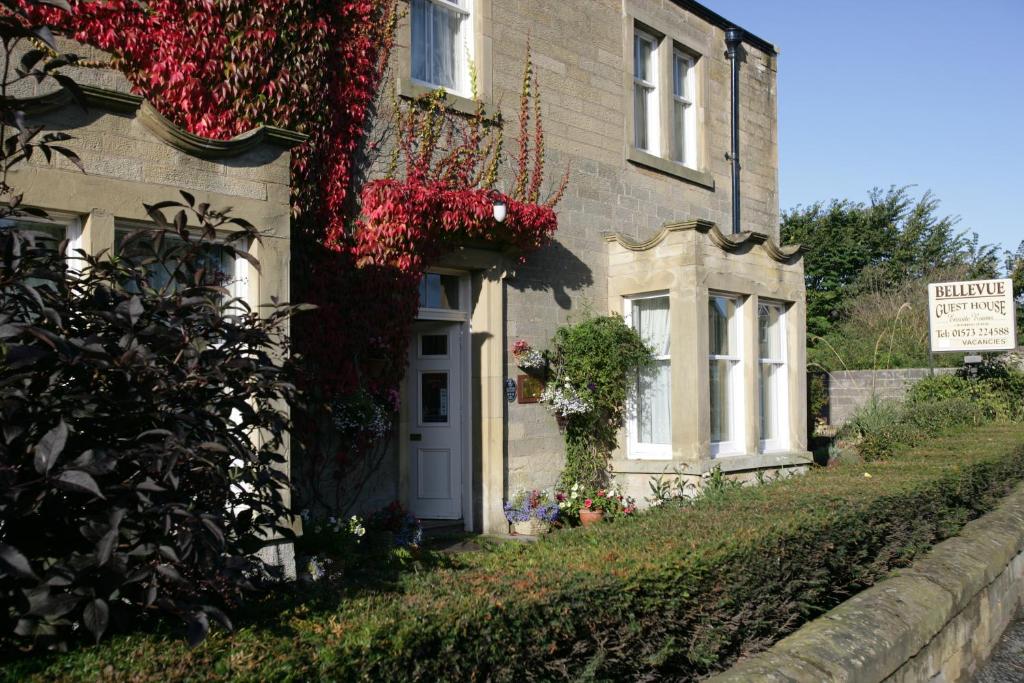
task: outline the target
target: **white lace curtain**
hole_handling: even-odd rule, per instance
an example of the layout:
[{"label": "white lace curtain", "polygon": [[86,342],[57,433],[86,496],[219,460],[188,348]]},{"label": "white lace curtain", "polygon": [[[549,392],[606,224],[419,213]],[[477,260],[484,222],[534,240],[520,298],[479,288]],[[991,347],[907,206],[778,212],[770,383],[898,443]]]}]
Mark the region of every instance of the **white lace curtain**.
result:
[{"label": "white lace curtain", "polygon": [[654,351],[656,359],[651,367],[642,373],[638,383],[637,402],[637,440],[642,443],[671,445],[671,400],[670,367],[669,301],[667,297],[634,300],[633,305],[633,322],[635,328]]},{"label": "white lace curtain", "polygon": [[465,8],[468,0],[412,0],[411,11],[411,29],[412,75],[416,80],[460,92],[467,47],[462,37],[462,26],[468,15],[455,8]]}]

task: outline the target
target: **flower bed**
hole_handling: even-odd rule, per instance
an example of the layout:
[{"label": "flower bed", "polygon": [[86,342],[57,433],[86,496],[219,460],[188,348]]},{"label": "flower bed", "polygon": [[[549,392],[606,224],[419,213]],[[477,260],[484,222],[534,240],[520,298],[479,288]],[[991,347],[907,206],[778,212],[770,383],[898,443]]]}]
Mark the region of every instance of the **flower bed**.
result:
[{"label": "flower bed", "polygon": [[550,535],[530,545],[508,544],[490,552],[467,555],[438,568],[407,576],[391,591],[374,590],[319,609],[302,606],[231,634],[215,633],[201,647],[190,651],[179,637],[148,635],[116,638],[98,647],[7,664],[4,675],[16,680],[94,680],[99,677],[152,681],[189,677],[206,680],[508,680],[528,672],[537,679],[574,679],[585,673],[606,681],[657,677],[688,680],[728,666],[741,653],[761,649],[880,578],[988,509],[1024,476],[1024,424],[993,424],[936,440],[876,464],[842,464],[758,487],[731,488],[687,506],[670,503],[618,523]]}]

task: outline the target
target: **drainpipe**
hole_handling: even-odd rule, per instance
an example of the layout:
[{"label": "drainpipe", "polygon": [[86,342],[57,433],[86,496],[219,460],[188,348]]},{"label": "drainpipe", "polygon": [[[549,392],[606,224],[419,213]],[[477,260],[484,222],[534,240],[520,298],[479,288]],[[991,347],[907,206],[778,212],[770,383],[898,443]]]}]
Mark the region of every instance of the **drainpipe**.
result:
[{"label": "drainpipe", "polygon": [[725,40],[727,48],[727,56],[731,64],[731,79],[730,83],[731,97],[731,151],[727,156],[731,160],[732,170],[732,233],[737,234],[741,232],[740,199],[740,147],[739,132],[740,110],[739,87],[740,70],[739,49],[744,33],[742,29],[733,27],[725,30]]}]

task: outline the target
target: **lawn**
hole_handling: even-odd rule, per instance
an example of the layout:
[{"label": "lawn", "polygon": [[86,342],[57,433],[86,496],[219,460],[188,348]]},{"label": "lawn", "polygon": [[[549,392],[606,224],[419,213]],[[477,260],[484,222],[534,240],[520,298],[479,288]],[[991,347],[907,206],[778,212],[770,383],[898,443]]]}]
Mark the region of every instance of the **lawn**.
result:
[{"label": "lawn", "polygon": [[484,552],[453,556],[426,553],[389,564],[388,569],[310,594],[285,593],[243,616],[235,633],[217,632],[192,651],[177,634],[159,633],[115,637],[96,647],[6,662],[5,680],[203,680],[312,680],[633,679],[647,676],[691,679],[728,666],[738,655],[763,648],[882,577],[987,510],[1024,477],[1024,424],[992,424],[933,440],[889,460],[816,469],[807,475],[756,487],[727,490],[689,506],[671,505],[594,529],[561,531],[533,544],[487,544]]}]

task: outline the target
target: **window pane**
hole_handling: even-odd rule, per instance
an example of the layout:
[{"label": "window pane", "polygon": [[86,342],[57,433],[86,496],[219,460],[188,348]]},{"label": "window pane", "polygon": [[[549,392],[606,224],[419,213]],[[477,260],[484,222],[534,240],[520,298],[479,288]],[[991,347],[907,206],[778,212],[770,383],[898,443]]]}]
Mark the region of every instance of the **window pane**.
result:
[{"label": "window pane", "polygon": [[687,86],[687,81],[689,62],[684,58],[675,53],[673,60],[673,94],[677,97],[689,98]]},{"label": "window pane", "polygon": [[654,48],[654,43],[642,35],[636,34],[634,44],[634,74],[635,78],[650,82],[653,73],[652,64],[652,59]]},{"label": "window pane", "polygon": [[674,101],[674,115],[673,160],[683,163],[687,161],[686,136],[686,114],[687,106],[684,102]]},{"label": "window pane", "polygon": [[419,304],[421,308],[430,308],[452,310],[459,310],[459,277],[454,275],[445,275],[433,273],[426,273],[420,281]]},{"label": "window pane", "polygon": [[[412,0],[411,10],[412,76],[418,80],[454,90],[459,88],[461,65],[464,60],[462,52],[467,48],[462,37],[462,27],[466,15],[453,9],[449,9],[428,0]],[[462,2],[453,3],[460,6]]]},{"label": "window pane", "polygon": [[671,445],[671,439],[670,360],[659,360],[641,374],[638,387],[637,414],[637,441],[641,443]]},{"label": "window pane", "polygon": [[762,441],[777,438],[777,420],[776,416],[777,408],[777,400],[776,381],[778,366],[771,363],[760,363],[760,432]]},{"label": "window pane", "polygon": [[773,305],[760,304],[758,317],[759,337],[759,353],[761,359],[781,360],[781,327],[780,323],[781,307]]},{"label": "window pane", "polygon": [[652,348],[654,355],[659,356],[669,355],[670,342],[669,331],[669,300],[667,296],[652,298],[632,300],[632,325]]},{"label": "window pane", "polygon": [[448,334],[425,334],[421,336],[421,356],[447,356],[448,350]]},{"label": "window pane", "polygon": [[718,442],[729,441],[731,437],[730,393],[730,372],[733,361],[723,360],[710,360],[710,410],[711,442]]},{"label": "window pane", "polygon": [[448,422],[448,372],[434,372],[421,374],[421,415],[423,424],[443,424]]},{"label": "window pane", "polygon": [[732,341],[730,337],[729,322],[733,316],[735,305],[734,301],[726,297],[713,296],[709,300],[709,329],[710,337],[709,342],[710,354],[715,355],[732,355]]},{"label": "window pane", "polygon": [[634,109],[635,147],[645,150],[649,149],[648,113],[647,100],[647,90],[643,85],[634,84]]},{"label": "window pane", "polygon": [[0,231],[9,230],[16,230],[24,237],[30,237],[35,239],[38,246],[54,250],[66,236],[66,226],[59,223],[48,222],[44,219],[36,221],[13,217],[9,217],[0,220]]},{"label": "window pane", "polygon": [[[169,233],[163,235],[163,246],[162,253],[158,255],[153,251],[151,240],[143,238],[133,240],[128,247],[133,258],[147,260],[160,257],[160,262],[147,264],[147,280],[150,287],[159,290],[166,288],[170,292],[178,290],[178,284],[171,284],[180,263],[174,256],[179,256],[186,246],[183,240]],[[207,243],[204,251],[196,255],[193,268],[181,272],[191,286],[193,281],[191,275],[200,269],[204,271],[203,284],[227,287],[236,282],[235,263],[222,246]],[[124,253],[124,243],[133,230],[116,230],[115,239],[115,247],[118,254]],[[198,246],[198,242],[193,242],[192,246]]]}]

